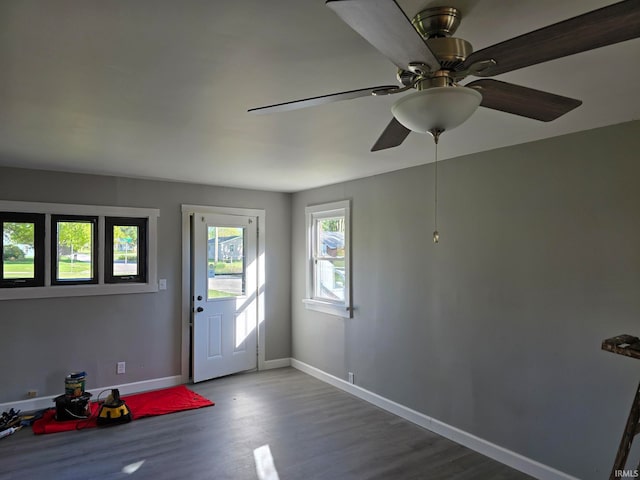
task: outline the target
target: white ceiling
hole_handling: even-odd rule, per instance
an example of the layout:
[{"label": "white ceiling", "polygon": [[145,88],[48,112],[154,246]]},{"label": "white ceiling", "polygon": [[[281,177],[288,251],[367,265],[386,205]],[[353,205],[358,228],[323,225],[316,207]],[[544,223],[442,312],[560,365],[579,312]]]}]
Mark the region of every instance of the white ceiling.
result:
[{"label": "white ceiling", "polygon": [[[391,118],[390,107],[396,98],[368,97],[290,112],[258,116],[245,113],[248,108],[348,90],[395,83],[396,67],[340,20],[321,0],[145,0],[108,2],[98,0],[3,0],[0,4],[0,165],[141,177],[281,191],[296,191],[421,164],[433,161],[434,147],[430,136],[412,133],[401,147],[376,153],[368,151]],[[442,136],[438,153],[443,159],[632,120],[640,118],[640,96],[635,88],[640,77],[640,39],[630,41],[527,68],[495,78],[583,100],[582,106],[550,124],[480,108],[468,122]],[[476,50],[529,31],[610,4],[611,0],[452,0],[445,3],[462,9],[463,21],[455,36],[469,40]],[[426,0],[398,0],[409,17],[425,7],[444,3]]]}]

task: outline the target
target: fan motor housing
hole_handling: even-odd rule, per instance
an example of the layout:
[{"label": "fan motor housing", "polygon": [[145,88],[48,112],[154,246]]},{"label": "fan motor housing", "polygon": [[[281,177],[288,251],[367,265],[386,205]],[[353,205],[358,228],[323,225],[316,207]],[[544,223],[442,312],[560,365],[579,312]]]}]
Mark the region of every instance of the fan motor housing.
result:
[{"label": "fan motor housing", "polygon": [[[441,66],[441,70],[423,76],[426,77],[446,76],[447,72],[453,72],[458,70],[462,65],[465,60],[473,51],[471,44],[465,40],[457,38],[450,37],[448,38],[430,38],[425,41],[438,60]],[[397,77],[401,84],[408,86],[414,84],[419,76],[415,72],[399,69]]]},{"label": "fan motor housing", "polygon": [[426,43],[439,61],[443,69],[454,70],[465,61],[464,60],[473,52],[471,44],[465,40],[457,38],[450,37],[448,38],[431,38],[426,40]]},{"label": "fan motor housing", "polygon": [[452,37],[460,24],[462,17],[461,12],[457,9],[453,7],[432,7],[424,10],[418,13],[412,20],[412,24],[425,41],[440,63],[443,69],[451,70],[455,70],[473,51],[471,44],[465,40]]}]

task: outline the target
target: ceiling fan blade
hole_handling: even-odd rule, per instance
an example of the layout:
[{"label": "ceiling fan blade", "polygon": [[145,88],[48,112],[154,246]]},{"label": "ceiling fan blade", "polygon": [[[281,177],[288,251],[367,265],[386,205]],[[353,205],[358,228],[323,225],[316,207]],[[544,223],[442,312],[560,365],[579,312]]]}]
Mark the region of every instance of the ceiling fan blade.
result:
[{"label": "ceiling fan blade", "polygon": [[288,111],[316,106],[339,101],[372,95],[375,91],[398,90],[398,86],[380,86],[348,91],[304,99],[287,102],[261,107],[249,109],[248,112],[258,114],[274,113]]},{"label": "ceiling fan blade", "polygon": [[327,0],[326,5],[334,11],[340,18],[397,66],[405,71],[410,63],[422,63],[430,67],[431,71],[436,71],[440,69],[440,65],[437,59],[405,14],[394,0]]},{"label": "ceiling fan blade", "polygon": [[411,131],[405,127],[394,117],[385,129],[371,149],[372,152],[395,147],[400,145],[404,141]]},{"label": "ceiling fan blade", "polygon": [[478,62],[488,60],[493,60],[497,63],[473,75],[483,77],[492,76],[555,59],[640,37],[640,0],[626,0],[528,33],[480,50],[471,54],[460,68],[465,69]]},{"label": "ceiling fan blade", "polygon": [[470,83],[464,86],[477,89],[483,96],[481,106],[525,117],[547,122],[554,120],[581,105],[582,101],[496,80],[492,79],[482,79]]}]

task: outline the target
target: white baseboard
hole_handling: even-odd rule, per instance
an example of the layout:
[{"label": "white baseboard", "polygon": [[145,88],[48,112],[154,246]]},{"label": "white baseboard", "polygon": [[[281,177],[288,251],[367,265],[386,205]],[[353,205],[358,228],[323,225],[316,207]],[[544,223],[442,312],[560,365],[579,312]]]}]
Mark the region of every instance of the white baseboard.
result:
[{"label": "white baseboard", "polygon": [[281,368],[287,367],[291,366],[291,358],[279,358],[281,359],[268,360],[264,361],[263,365],[261,366],[261,370],[265,370]]},{"label": "white baseboard", "polygon": [[291,366],[331,385],[411,422],[506,465],[541,480],[579,480],[577,478],[495,444],[433,418],[341,379],[296,359],[291,358]]},{"label": "white baseboard", "polygon": [[[104,390],[109,390],[114,388],[118,388],[121,395],[124,395],[165,388],[182,384],[182,376],[176,376],[166,377],[118,385],[108,386],[100,388],[87,390],[92,394],[93,401],[97,399],[98,394]],[[0,403],[0,411],[7,411],[11,408],[25,412],[44,409],[54,407],[53,400],[59,395],[55,395],[5,403]]]}]

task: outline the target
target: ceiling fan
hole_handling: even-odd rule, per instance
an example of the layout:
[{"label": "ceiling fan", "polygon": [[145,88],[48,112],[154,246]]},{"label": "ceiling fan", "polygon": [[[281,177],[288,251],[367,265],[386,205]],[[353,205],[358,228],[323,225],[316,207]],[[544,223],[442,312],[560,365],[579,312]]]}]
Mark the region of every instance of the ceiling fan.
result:
[{"label": "ceiling fan", "polygon": [[399,146],[412,130],[433,135],[436,140],[441,132],[456,127],[468,119],[479,105],[485,107],[543,121],[552,121],[581,105],[582,101],[493,79],[475,80],[463,86],[458,83],[468,76],[489,77],[559,58],[640,37],[640,0],[625,0],[522,35],[474,52],[469,42],[452,36],[462,20],[460,11],[452,7],[428,8],[409,20],[395,0],[329,0],[325,3],[346,23],[398,67],[397,78],[402,86],[388,85],[353,90],[250,109],[251,114],[280,112],[372,95],[389,95],[413,90],[417,91],[402,98],[392,106],[393,118],[371,149],[375,151]]}]

